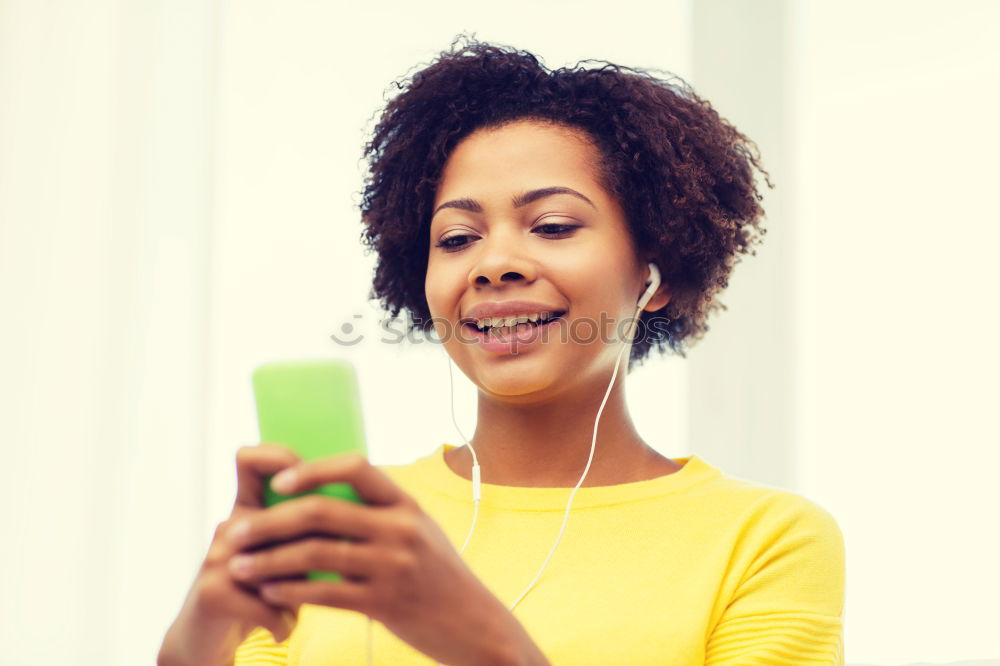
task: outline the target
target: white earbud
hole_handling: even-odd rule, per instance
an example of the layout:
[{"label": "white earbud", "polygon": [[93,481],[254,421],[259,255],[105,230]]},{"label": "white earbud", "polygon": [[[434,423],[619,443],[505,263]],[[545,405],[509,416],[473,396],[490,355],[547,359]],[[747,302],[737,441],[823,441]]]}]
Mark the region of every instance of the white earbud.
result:
[{"label": "white earbud", "polygon": [[650,300],[661,282],[661,277],[658,268],[655,263],[650,262],[648,266],[650,270],[650,276],[647,282],[647,289],[640,298],[637,304],[637,309],[641,310]]}]

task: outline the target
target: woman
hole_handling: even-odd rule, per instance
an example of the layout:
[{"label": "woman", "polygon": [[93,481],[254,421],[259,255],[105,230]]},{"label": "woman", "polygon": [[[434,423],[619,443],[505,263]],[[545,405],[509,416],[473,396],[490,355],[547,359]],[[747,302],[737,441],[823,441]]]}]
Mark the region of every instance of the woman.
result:
[{"label": "woman", "polygon": [[[236,457],[240,485],[232,517],[220,525],[191,592],[162,646],[160,664],[359,664],[367,656],[383,664],[842,664],[843,539],[835,520],[821,507],[790,492],[726,476],[696,455],[672,461],[644,443],[629,419],[621,375],[655,348],[681,353],[707,330],[706,319],[735,262],[759,240],[762,213],[753,172],[760,169],[755,146],[684,85],[625,68],[546,70],[531,54],[472,41],[452,49],[412,77],[386,108],[366,150],[372,170],[362,205],[366,241],[379,255],[372,293],[395,318],[405,310],[414,329],[437,334],[450,357],[478,387],[478,420],[473,439],[460,447],[447,445],[410,465],[374,467],[355,455],[304,464],[277,443],[243,448]],[[280,492],[297,492],[333,481],[351,482],[368,504],[355,505],[313,495],[261,510],[262,479],[283,470],[272,482]],[[303,573],[317,568],[343,574],[337,583],[304,580]]]}]

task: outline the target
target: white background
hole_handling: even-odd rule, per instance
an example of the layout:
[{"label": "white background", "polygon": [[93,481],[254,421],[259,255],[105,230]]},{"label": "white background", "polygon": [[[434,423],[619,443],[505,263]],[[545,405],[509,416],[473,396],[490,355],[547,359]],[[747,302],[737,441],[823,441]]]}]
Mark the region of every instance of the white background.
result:
[{"label": "white background", "polygon": [[[0,402],[7,495],[2,511],[0,634],[4,665],[150,663],[234,494],[234,450],[258,439],[248,376],[256,365],[272,359],[343,356],[358,366],[371,456],[376,463],[409,461],[458,438],[450,422],[446,356],[433,344],[378,345],[380,312],[367,299],[373,262],[360,245],[361,145],[391,83],[431,59],[461,31],[530,50],[554,68],[588,57],[679,73],[759,145],[778,188],[767,194],[769,234],[757,255],[738,266],[708,337],[687,358],[652,360],[628,377],[629,400],[639,432],[668,456],[702,455],[725,472],[793,489],[831,510],[845,534],[847,556],[846,661],[886,664],[997,657],[1000,542],[996,522],[1000,452],[995,259],[1000,223],[994,196],[998,154],[1000,5],[989,2],[641,2],[371,3],[352,9],[320,1],[165,2],[0,0]],[[466,434],[474,430],[474,388],[456,371],[456,415]],[[366,341],[345,349],[329,339],[345,321],[360,325]]]}]

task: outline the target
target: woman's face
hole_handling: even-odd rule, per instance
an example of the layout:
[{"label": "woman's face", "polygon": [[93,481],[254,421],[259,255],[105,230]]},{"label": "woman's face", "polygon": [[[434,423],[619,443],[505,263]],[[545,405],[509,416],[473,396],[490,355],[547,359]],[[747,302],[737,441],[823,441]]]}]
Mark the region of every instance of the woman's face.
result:
[{"label": "woman's face", "polygon": [[[599,153],[582,131],[530,121],[519,121],[498,129],[477,131],[462,141],[447,160],[436,195],[430,231],[425,293],[437,334],[458,366],[485,393],[521,401],[544,401],[584,381],[607,378],[623,345],[625,324],[632,318],[647,275],[645,263],[638,258],[620,206],[599,183],[597,169]],[[481,319],[479,308],[493,305],[501,310],[495,316],[560,312],[564,315],[547,325],[518,324],[519,334],[503,329],[482,333],[466,324],[470,318]],[[646,308],[652,311],[665,304],[659,294]]]}]

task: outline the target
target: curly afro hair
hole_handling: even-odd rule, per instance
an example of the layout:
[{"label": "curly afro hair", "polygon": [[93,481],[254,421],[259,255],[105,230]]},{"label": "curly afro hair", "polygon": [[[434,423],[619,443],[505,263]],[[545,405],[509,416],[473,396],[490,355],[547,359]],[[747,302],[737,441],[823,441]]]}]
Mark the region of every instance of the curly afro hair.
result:
[{"label": "curly afro hair", "polygon": [[[727,286],[732,267],[761,240],[763,211],[753,172],[755,168],[772,187],[755,144],[722,118],[679,77],[659,78],[646,71],[593,60],[580,61],[575,67],[549,70],[528,52],[459,36],[435,61],[395,85],[401,92],[387,103],[363,154],[370,166],[360,206],[364,225],[361,241],[378,255],[371,293],[396,320],[404,310],[409,316],[408,330],[428,332],[434,327],[424,293],[433,202],[445,162],[459,142],[478,129],[496,128],[517,120],[538,120],[585,131],[602,155],[603,186],[622,206],[636,247],[654,258],[673,297],[660,311],[641,313],[629,364],[643,361],[651,347],[685,356],[686,346],[705,335],[708,313],[723,306],[716,295]],[[589,62],[604,63],[600,68],[581,68]]]}]

